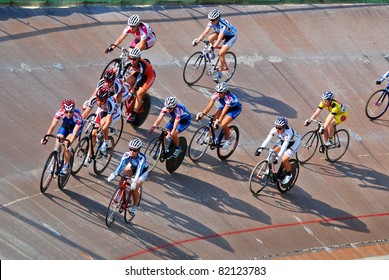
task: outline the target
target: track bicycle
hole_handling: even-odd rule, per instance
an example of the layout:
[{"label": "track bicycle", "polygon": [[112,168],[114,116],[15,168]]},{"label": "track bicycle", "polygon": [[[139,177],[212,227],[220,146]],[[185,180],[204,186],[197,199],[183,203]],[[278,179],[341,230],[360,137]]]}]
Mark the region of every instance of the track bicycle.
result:
[{"label": "track bicycle", "polygon": [[[372,120],[378,119],[380,117],[386,112],[389,107],[389,80],[387,85],[385,89],[381,89],[376,91],[371,95],[366,104],[365,111],[367,117]],[[384,76],[376,80],[376,84],[378,85],[389,78],[389,70]]]},{"label": "track bicycle", "polygon": [[[131,177],[121,174],[117,175],[125,179],[121,185],[117,188],[113,194],[111,199],[107,208],[106,217],[106,224],[109,228],[115,220],[116,216],[124,212],[124,221],[129,224],[135,216],[131,215],[132,208],[134,207],[134,203],[133,192],[136,190],[127,190],[127,185],[132,185],[127,181]],[[139,189],[139,202],[137,206],[139,207],[141,201],[142,195],[142,185]]]},{"label": "track bicycle", "polygon": [[222,160],[229,158],[233,153],[238,145],[239,139],[239,129],[234,125],[229,126],[231,144],[227,149],[223,150],[223,145],[225,141],[225,135],[223,129],[220,129],[220,133],[216,136],[217,129],[214,128],[214,122],[216,119],[214,115],[209,115],[207,114],[203,116],[210,118],[208,125],[200,127],[194,134],[191,139],[189,146],[189,157],[194,161],[199,160],[205,153],[208,147],[212,150],[216,149],[218,157]]},{"label": "track bicycle", "polygon": [[[213,77],[214,74],[218,72],[222,72],[222,77],[216,82],[227,82],[231,79],[234,74],[236,70],[237,64],[237,60],[236,56],[233,52],[229,51],[225,54],[225,65],[219,70],[219,56],[211,58],[209,51],[211,45],[208,40],[201,41],[205,44],[202,51],[198,51],[192,54],[186,62],[184,67],[183,74],[183,79],[188,85],[192,85],[199,81],[203,75],[206,69],[207,68],[207,73],[207,75]],[[217,47],[214,49],[219,49],[222,47]],[[209,64],[208,69],[206,66]]]},{"label": "track bicycle", "polygon": [[295,184],[297,180],[299,173],[300,168],[299,163],[296,159],[290,159],[289,161],[291,165],[291,173],[292,177],[288,183],[284,184],[281,182],[286,175],[286,171],[282,162],[280,165],[278,171],[276,171],[274,160],[277,154],[272,148],[261,147],[257,150],[267,150],[268,154],[267,158],[259,162],[254,168],[250,176],[249,182],[249,186],[250,190],[253,194],[258,194],[267,186],[269,181],[276,184],[277,188],[280,193],[284,193],[289,191]]},{"label": "track bicycle", "polygon": [[331,162],[335,162],[341,158],[346,152],[349,146],[350,138],[348,131],[344,129],[337,130],[337,127],[334,128],[333,145],[325,146],[323,138],[319,131],[323,126],[322,121],[312,120],[318,126],[314,130],[307,132],[301,139],[301,145],[299,149],[296,153],[296,157],[298,161],[302,164],[306,163],[312,158],[318,147],[320,153],[325,153],[327,159]]},{"label": "track bicycle", "polygon": [[162,162],[166,161],[166,168],[169,173],[173,173],[180,166],[184,159],[186,153],[187,147],[187,142],[185,137],[181,136],[179,138],[179,143],[181,150],[180,154],[176,157],[173,156],[175,149],[174,141],[171,139],[170,143],[166,143],[165,140],[168,130],[163,127],[158,127],[154,128],[161,131],[160,135],[154,138],[148,145],[145,151],[146,158],[149,164],[149,173],[157,166],[158,162]]},{"label": "track bicycle", "polygon": [[[100,150],[101,146],[103,142],[103,137],[101,129],[100,131],[100,126],[95,120],[89,119],[85,119],[85,126],[88,127],[87,123],[92,123],[92,126],[89,132],[89,135],[81,139],[77,145],[74,151],[74,157],[72,173],[74,175],[78,173],[83,166],[87,166],[89,163],[85,163],[89,150],[91,151],[89,160],[93,162],[93,167],[94,171],[97,175],[101,175],[108,166],[110,162],[114,152],[114,146],[115,146],[113,137],[110,134],[107,139],[108,143],[107,148],[104,152]],[[97,136],[96,144],[93,143],[93,138],[92,134],[95,129],[98,129]]]},{"label": "track bicycle", "polygon": [[[54,149],[50,154],[46,162],[41,176],[40,185],[40,189],[42,193],[45,193],[49,187],[53,179],[58,178],[58,188],[63,189],[67,183],[70,177],[71,172],[73,165],[73,152],[70,148],[71,155],[70,159],[68,163],[69,172],[66,174],[60,174],[61,169],[62,170],[64,162],[64,153],[67,148],[66,146],[70,147],[70,142],[69,140],[64,138],[49,134],[45,134],[44,139],[46,139],[50,137],[58,140]],[[67,143],[67,145],[64,144]]]}]

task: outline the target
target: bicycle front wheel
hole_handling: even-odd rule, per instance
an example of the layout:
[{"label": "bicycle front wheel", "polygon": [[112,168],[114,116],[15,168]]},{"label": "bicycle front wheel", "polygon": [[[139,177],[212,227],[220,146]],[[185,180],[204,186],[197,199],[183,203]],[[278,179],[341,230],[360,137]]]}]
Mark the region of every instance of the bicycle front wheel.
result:
[{"label": "bicycle front wheel", "polygon": [[207,126],[203,126],[196,131],[192,137],[189,146],[189,156],[192,161],[196,161],[200,159],[205,153],[207,149],[212,138],[211,139],[210,132],[210,128]]},{"label": "bicycle front wheel", "polygon": [[125,193],[122,188],[117,188],[119,189],[116,189],[113,195],[107,208],[106,217],[106,224],[109,228],[115,220],[116,217],[118,213],[121,208],[123,197],[125,194]]},{"label": "bicycle front wheel", "polygon": [[257,164],[254,168],[250,176],[249,181],[249,187],[250,191],[254,194],[257,194],[261,192],[266,186],[270,179],[272,175],[271,168],[269,163],[267,160],[263,160]]},{"label": "bicycle front wheel", "polygon": [[81,169],[85,161],[86,157],[88,153],[89,145],[89,139],[88,137],[84,137],[77,145],[74,151],[73,160],[72,175],[76,175]]},{"label": "bicycle front wheel", "polygon": [[203,75],[205,71],[206,65],[206,58],[201,51],[199,51],[192,54],[189,58],[186,63],[184,67],[183,74],[183,78],[185,82],[189,85],[192,85],[199,81],[200,79]]},{"label": "bicycle front wheel", "polygon": [[238,144],[239,140],[239,129],[234,125],[230,126],[229,127],[230,135],[230,139],[229,139],[231,143],[228,148],[224,149],[223,150],[223,145],[225,141],[225,137],[224,132],[222,137],[218,137],[221,139],[220,143],[217,147],[217,153],[218,157],[222,160],[224,160],[231,156],[232,154],[235,150]]},{"label": "bicycle front wheel", "polygon": [[225,64],[223,68],[221,69],[222,75],[222,77],[217,81],[220,82],[227,82],[231,79],[235,72],[236,71],[237,61],[236,55],[232,52],[227,52],[225,55]]},{"label": "bicycle front wheel", "polygon": [[110,126],[109,129],[109,134],[113,137],[114,141],[114,145],[116,146],[120,139],[122,134],[124,124],[123,115],[121,115],[119,120],[117,120],[115,124]]},{"label": "bicycle front wheel", "polygon": [[156,137],[149,143],[145,151],[145,155],[149,165],[148,169],[150,173],[156,166],[160,160],[160,159],[162,152],[162,146],[161,141],[159,137]]},{"label": "bicycle front wheel", "polygon": [[[109,62],[104,69],[100,77],[101,80],[103,78],[104,74],[107,70],[114,69],[117,76],[120,75],[121,69],[121,60],[120,58],[116,58]],[[119,78],[121,78],[120,76]]]},{"label": "bicycle front wheel", "polygon": [[53,151],[49,156],[45,164],[41,177],[40,185],[40,189],[42,193],[45,193],[50,185],[51,182],[54,177],[55,172],[56,174],[56,169],[58,168],[57,159],[57,152]]},{"label": "bicycle front wheel", "polygon": [[327,158],[330,162],[334,162],[340,159],[346,152],[348,148],[350,139],[349,137],[349,133],[344,129],[339,129],[341,130],[337,130],[335,134],[333,139],[334,143],[333,145],[326,147],[326,154]]},{"label": "bicycle front wheel", "polygon": [[301,142],[300,148],[296,151],[296,157],[298,161],[302,164],[306,163],[307,162],[312,158],[316,151],[318,146],[319,140],[316,131],[309,131],[302,137]]},{"label": "bicycle front wheel", "polygon": [[389,94],[386,90],[382,89],[373,93],[368,100],[365,108],[365,112],[368,118],[372,120],[374,120],[380,117],[385,113],[389,106]]},{"label": "bicycle front wheel", "polygon": [[95,154],[94,166],[94,171],[97,175],[101,175],[108,166],[113,155],[114,151],[114,145],[115,147],[114,141],[112,136],[109,136],[107,141],[108,143],[107,148],[105,152],[100,151],[101,143],[102,145],[103,141],[101,141],[97,148],[97,150]]}]

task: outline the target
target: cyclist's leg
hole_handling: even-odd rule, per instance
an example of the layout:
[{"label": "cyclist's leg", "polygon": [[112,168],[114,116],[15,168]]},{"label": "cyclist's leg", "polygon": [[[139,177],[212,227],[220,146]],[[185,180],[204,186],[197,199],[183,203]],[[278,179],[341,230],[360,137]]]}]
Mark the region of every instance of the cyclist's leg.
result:
[{"label": "cyclist's leg", "polygon": [[140,188],[145,180],[147,179],[148,175],[148,171],[146,171],[139,177],[135,191],[132,192],[133,197],[134,201],[134,205],[138,206],[140,201]]},{"label": "cyclist's leg", "polygon": [[156,76],[155,71],[151,68],[150,70],[148,66],[148,68],[145,73],[146,77],[145,81],[140,85],[138,90],[137,93],[134,109],[134,113],[138,113],[143,99],[143,95],[149,90],[154,82]]},{"label": "cyclist's leg", "polygon": [[228,140],[230,139],[229,124],[241,113],[242,107],[240,106],[237,106],[230,108],[224,117],[221,123],[225,135],[225,139]]},{"label": "cyclist's leg", "polygon": [[222,71],[225,67],[225,55],[232,47],[236,41],[237,39],[237,35],[234,35],[236,36],[225,38],[225,39],[224,43],[219,52],[219,70]]}]

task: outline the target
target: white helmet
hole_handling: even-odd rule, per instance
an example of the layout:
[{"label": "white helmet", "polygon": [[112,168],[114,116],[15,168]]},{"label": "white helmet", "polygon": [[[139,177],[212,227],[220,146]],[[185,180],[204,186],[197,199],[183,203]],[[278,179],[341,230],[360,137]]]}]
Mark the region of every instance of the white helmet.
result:
[{"label": "white helmet", "polygon": [[130,141],[128,145],[129,145],[129,149],[132,149],[137,150],[141,148],[142,146],[142,141],[138,138],[134,138],[134,139]]},{"label": "white helmet", "polygon": [[222,83],[218,83],[215,87],[215,90],[220,93],[223,93],[227,91],[228,89],[229,88],[227,83],[225,82],[220,82]]},{"label": "white helmet", "polygon": [[217,9],[213,9],[215,10],[210,11],[208,15],[208,19],[210,20],[214,20],[220,17],[221,15],[220,11]]},{"label": "white helmet", "polygon": [[177,100],[176,98],[172,96],[173,97],[170,97],[166,98],[165,103],[164,102],[165,107],[171,109],[169,108],[174,108],[177,104]]},{"label": "white helmet", "polygon": [[135,15],[130,16],[128,20],[128,25],[134,27],[134,26],[138,26],[140,22],[140,18],[138,14],[133,14]]},{"label": "white helmet", "polygon": [[287,118],[283,117],[279,117],[281,118],[277,118],[275,122],[275,126],[284,127],[288,126],[288,122]]},{"label": "white helmet", "polygon": [[136,59],[141,57],[141,51],[137,48],[133,48],[129,53],[129,57],[133,58],[137,58]]}]

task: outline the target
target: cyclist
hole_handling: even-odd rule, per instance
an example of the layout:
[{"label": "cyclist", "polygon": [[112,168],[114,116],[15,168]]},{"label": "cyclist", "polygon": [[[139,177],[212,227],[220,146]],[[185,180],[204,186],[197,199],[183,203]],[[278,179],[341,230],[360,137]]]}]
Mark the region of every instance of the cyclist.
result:
[{"label": "cyclist", "polygon": [[327,117],[322,128],[321,128],[319,132],[324,135],[325,146],[331,146],[333,143],[334,127],[338,124],[344,122],[348,117],[348,112],[343,104],[339,102],[334,99],[334,95],[331,91],[327,91],[322,94],[322,101],[319,103],[318,107],[311,117],[305,121],[305,126],[308,126],[311,122],[313,120],[317,118],[323,108],[327,109],[331,113]]},{"label": "cyclist", "polygon": [[[97,116],[95,121],[99,124],[101,129],[104,141],[100,147],[100,151],[105,152],[107,148],[108,144],[107,140],[108,138],[109,126],[114,124],[120,119],[121,115],[121,111],[120,107],[114,98],[109,96],[109,91],[106,85],[103,85],[98,88],[94,97],[84,103],[88,105],[83,113],[84,118],[89,115],[90,112],[96,103],[98,107],[96,113]],[[96,143],[97,129],[95,129],[92,134],[92,140],[94,144]],[[91,156],[91,146],[87,156],[86,164],[91,162],[90,154]]]},{"label": "cyclist", "polygon": [[209,112],[217,99],[221,104],[215,113],[215,118],[214,127],[217,128],[220,122],[225,135],[225,141],[222,147],[225,151],[231,145],[230,136],[230,132],[228,126],[241,112],[242,108],[242,105],[239,100],[235,95],[230,92],[227,82],[222,82],[217,84],[215,88],[215,92],[212,96],[206,108],[201,112],[197,113],[196,120],[200,120],[203,116]]},{"label": "cyclist", "polygon": [[129,53],[129,58],[131,63],[131,67],[128,71],[129,75],[127,78],[127,82],[131,87],[130,94],[136,94],[136,98],[133,112],[129,116],[127,120],[130,123],[135,120],[136,116],[138,112],[142,102],[143,96],[150,88],[154,82],[156,74],[150,62],[146,60],[141,58],[141,51],[137,48],[133,48]]},{"label": "cyclist", "polygon": [[[140,195],[139,190],[143,183],[147,179],[148,173],[148,163],[144,154],[139,151],[142,146],[142,142],[139,138],[135,138],[129,142],[129,152],[124,153],[119,164],[114,172],[108,177],[107,181],[110,182],[120,173],[129,176],[134,176],[131,186],[130,190],[136,190],[133,192],[134,206],[130,214],[133,216],[135,216],[138,210],[139,201]],[[120,177],[119,185],[121,185],[125,179]]]},{"label": "cyclist", "polygon": [[168,140],[166,148],[169,149],[171,138],[175,145],[175,150],[172,157],[178,157],[181,151],[179,144],[179,139],[178,134],[188,128],[191,122],[191,117],[189,112],[184,105],[178,103],[176,97],[169,97],[165,99],[164,106],[161,110],[159,115],[153,126],[148,130],[148,133],[151,134],[155,128],[159,125],[163,118],[166,113],[169,113],[171,117],[170,121],[167,123],[166,127],[169,132],[168,136]]},{"label": "cyclist", "polygon": [[[275,120],[275,126],[270,131],[267,137],[261,145],[260,147],[266,147],[271,141],[272,137],[277,136],[278,140],[273,148],[277,155],[274,160],[274,164],[281,160],[284,166],[286,171],[286,176],[282,179],[282,184],[287,184],[292,177],[291,170],[291,165],[289,161],[300,147],[301,139],[300,135],[293,128],[289,127],[287,118],[283,117],[280,117]],[[261,151],[259,148],[255,153],[256,157],[260,155]]]},{"label": "cyclist", "polygon": [[141,50],[145,50],[150,48],[154,46],[156,42],[156,38],[155,34],[152,29],[147,23],[141,22],[139,15],[135,14],[130,16],[127,23],[127,27],[123,30],[122,34],[118,37],[114,44],[111,44],[105,51],[106,54],[110,52],[124,40],[128,34],[132,34],[135,37],[130,45],[130,49],[135,47]]},{"label": "cyclist", "polygon": [[[68,139],[72,144],[74,141],[81,132],[84,124],[82,115],[80,111],[75,108],[75,102],[70,99],[66,99],[62,101],[62,107],[57,110],[55,115],[49,128],[48,129],[46,134],[51,134],[61,118],[63,120],[62,124],[58,131],[57,136],[59,137]],[[70,147],[67,147],[64,153],[64,164],[62,170],[59,172],[62,174],[66,174],[69,172],[69,168],[68,163],[71,156],[70,151]],[[40,140],[42,145],[46,145],[48,138],[44,138]],[[67,145],[67,143],[64,144]]]},{"label": "cyclist", "polygon": [[213,50],[224,40],[223,46],[221,48],[219,52],[219,61],[220,59],[219,71],[214,75],[214,80],[217,81],[222,77],[221,69],[223,69],[225,62],[225,55],[229,49],[233,46],[237,39],[238,33],[236,27],[229,22],[223,18],[221,18],[221,13],[217,8],[209,12],[208,17],[209,21],[205,29],[199,36],[192,41],[192,45],[194,46],[205,38],[208,33],[211,29],[214,29],[214,32],[210,34],[209,38],[208,38],[211,44],[209,51],[211,54],[211,58],[214,57]]}]

